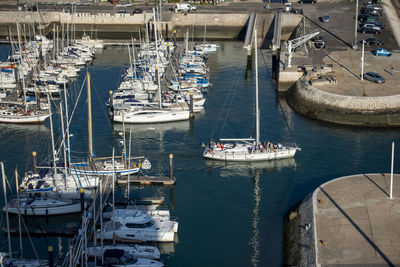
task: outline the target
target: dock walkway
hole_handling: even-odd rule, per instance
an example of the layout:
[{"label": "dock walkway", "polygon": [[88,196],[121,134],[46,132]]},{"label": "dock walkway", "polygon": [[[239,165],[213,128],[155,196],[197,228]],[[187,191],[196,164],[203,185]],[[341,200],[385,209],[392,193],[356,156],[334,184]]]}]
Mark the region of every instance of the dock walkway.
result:
[{"label": "dock walkway", "polygon": [[176,181],[176,177],[152,176],[147,176],[133,175],[129,177],[129,182],[127,176],[119,177],[117,180],[117,184],[122,184],[133,183],[143,185],[151,185],[155,184],[170,185],[174,185]]}]

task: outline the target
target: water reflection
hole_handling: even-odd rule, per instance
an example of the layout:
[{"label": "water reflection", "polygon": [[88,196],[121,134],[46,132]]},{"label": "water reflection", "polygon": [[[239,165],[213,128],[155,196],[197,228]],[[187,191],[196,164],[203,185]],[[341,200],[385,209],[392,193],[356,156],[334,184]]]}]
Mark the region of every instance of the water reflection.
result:
[{"label": "water reflection", "polygon": [[49,128],[42,124],[3,124],[1,126],[1,132],[3,133],[12,132],[20,134],[24,134],[24,133],[28,134],[35,133],[49,133]]},{"label": "water reflection", "polygon": [[220,176],[223,177],[240,176],[247,177],[249,176],[254,177],[256,173],[258,174],[262,171],[274,171],[289,167],[296,167],[296,162],[294,158],[288,158],[290,159],[285,159],[269,161],[259,162],[230,162],[210,160],[203,160],[208,168],[211,174],[215,169],[220,169]]},{"label": "water reflection", "polygon": [[261,190],[259,184],[260,170],[256,170],[255,175],[253,178],[254,180],[254,199],[253,218],[252,222],[253,230],[253,235],[251,241],[250,239],[250,244],[252,248],[252,252],[251,259],[252,266],[257,266],[259,261],[259,257],[260,251],[259,252],[260,235],[260,231],[258,227],[259,219],[259,208],[261,200]]},{"label": "water reflection", "polygon": [[[139,135],[142,137],[153,137],[156,135],[162,135],[168,131],[189,131],[191,127],[191,121],[187,120],[187,121],[172,122],[168,123],[148,124],[125,124],[125,133],[129,133],[131,130],[133,135]],[[122,123],[113,123],[113,130],[117,132],[122,132],[124,127]]]}]

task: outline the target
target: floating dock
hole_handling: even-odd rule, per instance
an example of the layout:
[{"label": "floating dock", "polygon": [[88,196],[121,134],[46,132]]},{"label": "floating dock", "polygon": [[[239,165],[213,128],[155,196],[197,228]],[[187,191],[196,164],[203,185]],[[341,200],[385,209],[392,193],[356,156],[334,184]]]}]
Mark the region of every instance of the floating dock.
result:
[{"label": "floating dock", "polygon": [[161,185],[159,184],[166,185],[174,185],[176,181],[175,177],[155,176],[137,176],[135,175],[128,178],[129,177],[121,177],[117,179],[117,183],[118,185],[123,184],[131,183],[143,185]]}]

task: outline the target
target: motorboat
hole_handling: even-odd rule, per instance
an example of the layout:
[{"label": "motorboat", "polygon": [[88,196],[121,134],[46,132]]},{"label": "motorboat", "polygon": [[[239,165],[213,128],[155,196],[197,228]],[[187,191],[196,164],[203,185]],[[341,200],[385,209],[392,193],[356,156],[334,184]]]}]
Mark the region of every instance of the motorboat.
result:
[{"label": "motorboat", "polygon": [[97,233],[97,237],[98,239],[102,238],[106,240],[117,240],[131,242],[174,242],[174,225],[170,223],[166,222],[161,222],[157,223],[153,220],[151,216],[142,212],[137,212],[131,216],[127,216],[118,220],[112,220],[104,224],[103,229],[99,229]]},{"label": "motorboat", "polygon": [[122,209],[115,209],[115,210],[111,212],[107,212],[103,213],[103,217],[107,219],[111,219],[115,221],[123,222],[126,218],[131,217],[137,217],[144,213],[150,216],[156,223],[157,224],[170,224],[173,226],[173,230],[174,232],[178,232],[178,222],[170,220],[170,214],[169,210],[142,210],[136,209],[133,207],[128,207],[130,208]]}]

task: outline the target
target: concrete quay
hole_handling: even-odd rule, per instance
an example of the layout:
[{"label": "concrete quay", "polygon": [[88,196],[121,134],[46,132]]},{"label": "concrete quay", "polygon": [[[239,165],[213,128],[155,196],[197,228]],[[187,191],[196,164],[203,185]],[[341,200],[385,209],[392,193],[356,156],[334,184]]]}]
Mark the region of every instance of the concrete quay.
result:
[{"label": "concrete quay", "polygon": [[361,174],[343,177],[328,182],[320,186],[287,214],[285,221],[284,256],[284,264],[291,266],[349,266],[396,266],[400,264],[400,230],[398,226],[400,222],[400,175],[394,175],[393,184],[393,198],[389,199],[390,185],[390,174]]},{"label": "concrete quay", "polygon": [[[353,49],[354,39],[354,17],[355,7],[354,3],[323,3],[315,5],[303,5],[305,20],[304,25],[307,33],[319,31],[326,44],[326,48],[317,50],[307,43],[308,53],[301,51],[295,53],[292,62],[292,67],[286,66],[285,52],[282,49],[279,64],[278,92],[285,92],[286,100],[291,107],[302,115],[319,120],[346,125],[380,127],[400,127],[400,89],[397,84],[400,77],[400,56],[399,45],[395,39],[400,36],[397,24],[399,20],[393,9],[389,0],[382,3],[385,15],[380,19],[385,23],[385,27],[379,36],[357,33],[357,49]],[[378,46],[365,46],[364,55],[364,67],[363,72],[378,72],[386,81],[383,85],[360,79],[362,70],[361,57],[362,40],[369,37],[375,37],[385,42],[384,47],[392,51],[393,55],[389,57],[383,57],[375,56],[374,52]],[[322,23],[319,19],[320,14],[331,14],[331,23]],[[306,73],[299,69],[300,65],[308,68]]]}]

